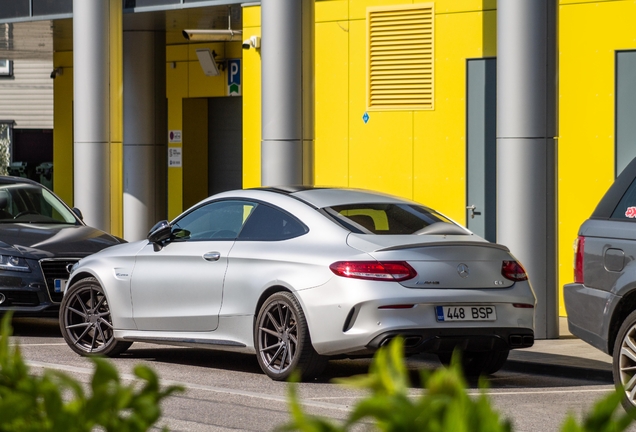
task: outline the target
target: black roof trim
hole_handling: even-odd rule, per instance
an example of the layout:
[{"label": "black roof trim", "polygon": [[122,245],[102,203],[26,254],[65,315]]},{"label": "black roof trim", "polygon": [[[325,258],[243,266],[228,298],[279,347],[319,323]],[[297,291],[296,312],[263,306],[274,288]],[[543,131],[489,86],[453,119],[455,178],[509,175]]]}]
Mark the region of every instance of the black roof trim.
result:
[{"label": "black roof trim", "polygon": [[596,219],[609,219],[620,201],[636,177],[636,158],[634,158],[621,173],[607,191],[592,214],[591,218]]},{"label": "black roof trim", "polygon": [[300,185],[291,185],[287,186],[265,187],[250,188],[256,190],[261,190],[274,192],[284,194],[291,194],[308,190],[321,189],[327,189],[323,187],[319,187]]},{"label": "black roof trim", "polygon": [[259,190],[271,192],[285,195],[297,200],[315,209],[319,209],[315,205],[295,195],[296,192],[300,192],[309,190],[326,189],[330,188],[299,185],[291,185],[289,186],[265,187],[249,188],[252,190]]}]

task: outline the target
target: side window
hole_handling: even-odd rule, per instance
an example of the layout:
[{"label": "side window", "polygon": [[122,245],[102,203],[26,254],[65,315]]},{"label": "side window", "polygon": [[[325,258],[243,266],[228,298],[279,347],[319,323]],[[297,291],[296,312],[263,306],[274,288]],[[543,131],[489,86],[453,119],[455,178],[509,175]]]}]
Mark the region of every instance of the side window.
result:
[{"label": "side window", "polygon": [[259,204],[247,221],[239,235],[238,240],[264,241],[273,241],[289,239],[300,236],[308,232],[308,229],[299,221],[294,217],[283,211],[263,204]]},{"label": "side window", "polygon": [[172,230],[175,241],[195,240],[234,240],[256,205],[253,203],[242,201],[218,201],[207,204],[198,208],[187,214],[173,224]]}]

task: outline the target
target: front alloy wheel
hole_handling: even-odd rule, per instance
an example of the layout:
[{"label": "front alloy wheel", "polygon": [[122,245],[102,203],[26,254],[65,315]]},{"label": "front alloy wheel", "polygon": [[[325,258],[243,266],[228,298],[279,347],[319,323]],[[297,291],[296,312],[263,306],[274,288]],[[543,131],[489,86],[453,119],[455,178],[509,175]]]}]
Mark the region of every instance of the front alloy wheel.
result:
[{"label": "front alloy wheel", "polygon": [[125,351],[132,343],[117,341],[114,337],[113,327],[109,305],[103,290],[95,278],[86,278],[72,285],[63,298],[60,308],[60,326],[64,339],[71,348],[80,355],[96,355],[115,356]]},{"label": "front alloy wheel", "polygon": [[613,377],[616,388],[622,387],[625,393],[622,403],[626,410],[634,410],[636,406],[636,311],[633,311],[625,320],[621,326],[614,344],[613,357]]},{"label": "front alloy wheel", "polygon": [[312,346],[305,317],[297,299],[290,292],[279,292],[268,298],[260,309],[255,326],[255,337],[258,361],[261,368],[269,377],[275,380],[286,380],[295,369],[300,369],[303,379],[312,378],[320,374],[326,365],[327,358],[319,355]]}]

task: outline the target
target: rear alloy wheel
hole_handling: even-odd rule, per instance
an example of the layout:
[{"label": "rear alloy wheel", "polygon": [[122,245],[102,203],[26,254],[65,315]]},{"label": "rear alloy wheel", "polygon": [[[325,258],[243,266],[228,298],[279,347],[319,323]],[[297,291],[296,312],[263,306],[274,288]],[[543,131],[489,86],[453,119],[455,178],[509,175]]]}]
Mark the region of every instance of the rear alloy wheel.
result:
[{"label": "rear alloy wheel", "polygon": [[[509,356],[509,350],[505,350],[501,351],[477,352],[465,352],[461,353],[461,364],[465,376],[470,377],[474,377],[482,375],[488,375],[493,374],[502,368]],[[437,353],[441,363],[446,366],[450,364],[452,356],[452,353]]]},{"label": "rear alloy wheel", "polygon": [[631,411],[636,407],[636,310],[626,318],[620,328],[614,345],[613,354],[613,377],[616,388],[623,387],[625,394],[622,403],[626,410]]},{"label": "rear alloy wheel", "polygon": [[311,379],[319,375],[324,370],[328,358],[318,354],[312,346],[306,319],[298,301],[293,294],[286,292],[278,292],[269,297],[262,306],[258,314],[255,329],[255,338],[258,362],[262,370],[271,378],[278,381],[286,380],[294,370],[299,370],[303,380]]},{"label": "rear alloy wheel", "polygon": [[108,303],[102,287],[95,278],[85,278],[72,285],[65,294],[60,306],[60,326],[63,337],[69,346],[80,355],[100,355],[113,357],[120,354],[129,348],[132,342],[117,341],[114,337],[111,315]]}]

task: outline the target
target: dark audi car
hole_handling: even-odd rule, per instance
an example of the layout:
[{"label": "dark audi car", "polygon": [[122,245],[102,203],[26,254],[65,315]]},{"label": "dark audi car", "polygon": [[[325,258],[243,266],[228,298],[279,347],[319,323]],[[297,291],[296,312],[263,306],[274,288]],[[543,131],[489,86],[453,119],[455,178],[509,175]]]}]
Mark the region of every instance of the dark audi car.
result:
[{"label": "dark audi car", "polygon": [[0,176],[0,314],[11,309],[16,315],[41,316],[56,316],[69,274],[67,268],[82,258],[95,252],[125,241],[97,229],[85,225],[82,220],[80,211],[76,209],[72,210],[48,189],[33,181],[22,178]]}]

